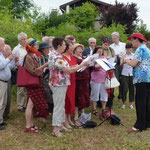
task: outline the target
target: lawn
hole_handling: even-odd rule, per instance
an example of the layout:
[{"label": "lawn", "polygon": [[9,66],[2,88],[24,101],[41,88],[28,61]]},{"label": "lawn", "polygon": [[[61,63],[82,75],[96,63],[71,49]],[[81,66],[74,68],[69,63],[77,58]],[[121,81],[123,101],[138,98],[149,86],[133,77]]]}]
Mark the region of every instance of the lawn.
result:
[{"label": "lawn", "polygon": [[[11,111],[10,115],[10,119],[7,120],[8,124],[6,130],[0,131],[0,150],[150,150],[150,131],[148,130],[141,132],[132,133],[134,132],[128,132],[128,128],[132,126],[136,119],[136,114],[135,109],[129,109],[129,103],[125,109],[121,109],[121,103],[115,98],[114,102],[114,106],[113,110],[120,116],[122,122],[127,128],[121,125],[119,126],[113,126],[107,121],[100,126],[93,129],[75,129],[75,127],[71,133],[63,133],[64,136],[60,138],[52,137],[51,134],[52,130],[51,123],[51,116],[49,116],[49,123],[45,124],[36,119],[36,125],[41,126],[42,130],[35,134],[31,133],[26,133],[24,129],[25,129],[25,120],[24,113],[17,112],[17,105],[15,99],[12,103]],[[98,116],[92,116],[92,120],[99,123],[100,121]],[[89,113],[91,110],[91,108],[86,109],[86,113]],[[97,110],[101,113],[101,108]]]}]

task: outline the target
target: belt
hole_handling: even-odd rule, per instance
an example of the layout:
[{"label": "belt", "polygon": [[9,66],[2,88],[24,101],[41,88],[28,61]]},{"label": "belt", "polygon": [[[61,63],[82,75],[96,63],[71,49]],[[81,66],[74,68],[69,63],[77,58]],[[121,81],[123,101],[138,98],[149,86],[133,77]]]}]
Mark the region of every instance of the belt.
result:
[{"label": "belt", "polygon": [[0,79],[0,81],[7,83],[9,81],[5,81]]}]

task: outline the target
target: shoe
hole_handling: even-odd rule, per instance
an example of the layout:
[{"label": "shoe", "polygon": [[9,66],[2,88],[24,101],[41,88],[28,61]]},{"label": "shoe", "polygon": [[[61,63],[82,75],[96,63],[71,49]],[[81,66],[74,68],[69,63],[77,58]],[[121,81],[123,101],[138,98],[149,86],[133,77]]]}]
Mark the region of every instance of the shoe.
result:
[{"label": "shoe", "polygon": [[7,126],[7,124],[8,123],[4,122],[0,124],[0,126]]},{"label": "shoe", "polygon": [[92,110],[92,115],[93,113],[96,117],[98,114],[97,110]]},{"label": "shoe", "polygon": [[72,132],[72,130],[67,128],[63,126],[59,128],[61,129],[58,131],[63,132]]},{"label": "shoe", "polygon": [[129,107],[130,109],[134,109],[133,105],[130,105]]},{"label": "shoe", "polygon": [[123,104],[121,108],[124,109],[125,109],[125,104]]},{"label": "shoe", "polygon": [[137,131],[139,130],[134,127],[131,128],[129,128],[128,131]]},{"label": "shoe", "polygon": [[58,130],[57,131],[53,131],[51,135],[55,137],[62,137],[62,133]]},{"label": "shoe", "polygon": [[31,126],[32,127],[26,128],[25,129],[26,132],[37,133],[39,131],[37,130]]},{"label": "shoe", "polygon": [[6,129],[4,126],[0,125],[0,130],[2,130]]},{"label": "shoe", "polygon": [[23,109],[18,109],[19,112],[25,112],[25,108],[21,108]]},{"label": "shoe", "polygon": [[109,117],[111,115],[107,113],[109,112],[105,109],[103,109],[102,112],[102,117],[105,118]]}]

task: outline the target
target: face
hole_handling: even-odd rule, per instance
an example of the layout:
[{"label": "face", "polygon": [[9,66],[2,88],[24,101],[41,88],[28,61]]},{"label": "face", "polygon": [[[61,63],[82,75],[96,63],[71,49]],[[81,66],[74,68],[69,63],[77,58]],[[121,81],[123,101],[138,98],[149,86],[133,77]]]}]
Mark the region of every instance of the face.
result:
[{"label": "face", "polygon": [[69,47],[68,51],[69,53],[73,53],[73,44],[71,43],[69,43]]},{"label": "face", "polygon": [[132,48],[127,48],[126,51],[127,54],[131,54],[132,52]]},{"label": "face", "polygon": [[92,38],[89,42],[89,46],[93,49],[94,49],[96,45],[96,41],[93,39]]},{"label": "face", "polygon": [[38,49],[38,45],[37,42],[35,42],[32,47],[36,49]]},{"label": "face", "polygon": [[43,51],[44,55],[47,56],[48,56],[49,52],[49,48],[45,48]]},{"label": "face", "polygon": [[82,54],[83,50],[81,46],[78,46],[75,51],[74,54],[79,57],[82,57]]},{"label": "face", "polygon": [[26,42],[27,38],[26,36],[22,36],[20,40],[19,39],[20,46],[21,44],[24,48],[26,46]]},{"label": "face", "polygon": [[0,52],[2,52],[4,50],[5,44],[4,40],[0,39]]},{"label": "face", "polygon": [[103,49],[101,48],[99,48],[96,53],[100,54],[98,55],[101,56],[103,55]]},{"label": "face", "polygon": [[58,50],[57,48],[58,52],[62,54],[64,51],[66,47],[66,45],[64,41],[63,41],[62,45],[58,45]]},{"label": "face", "polygon": [[115,35],[112,35],[112,41],[115,43],[119,42],[119,37]]},{"label": "face", "polygon": [[106,42],[102,44],[102,46],[104,49],[108,49],[110,45],[110,43],[108,42]]},{"label": "face", "polygon": [[138,47],[138,40],[133,38],[131,38],[131,42],[133,47],[136,48]]}]

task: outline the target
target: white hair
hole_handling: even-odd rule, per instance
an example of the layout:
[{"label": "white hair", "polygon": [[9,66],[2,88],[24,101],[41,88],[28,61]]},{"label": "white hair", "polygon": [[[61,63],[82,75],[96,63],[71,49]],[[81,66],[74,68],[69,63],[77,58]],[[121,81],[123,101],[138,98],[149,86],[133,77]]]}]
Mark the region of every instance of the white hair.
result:
[{"label": "white hair", "polygon": [[4,50],[9,48],[11,51],[11,49],[10,45],[5,44]]},{"label": "white hair", "polygon": [[0,36],[0,40],[5,41],[5,39],[1,37]]},{"label": "white hair", "polygon": [[18,34],[18,41],[20,41],[22,37],[23,36],[27,37],[27,34],[23,32],[22,32]]},{"label": "white hair", "polygon": [[111,35],[111,36],[115,36],[119,37],[119,33],[117,32],[113,32]]},{"label": "white hair", "polygon": [[94,37],[90,37],[92,38],[89,38],[88,42],[91,42],[89,41],[94,40],[96,44],[96,39]]},{"label": "white hair", "polygon": [[42,42],[48,42],[48,43],[52,41],[55,37],[53,36],[45,36],[42,38]]}]

